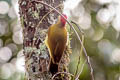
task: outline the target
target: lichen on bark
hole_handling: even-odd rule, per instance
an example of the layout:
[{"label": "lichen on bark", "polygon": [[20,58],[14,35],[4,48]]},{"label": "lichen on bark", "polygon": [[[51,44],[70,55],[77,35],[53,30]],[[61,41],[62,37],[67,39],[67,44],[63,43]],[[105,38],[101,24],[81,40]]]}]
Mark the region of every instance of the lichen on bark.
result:
[{"label": "lichen on bark", "polygon": [[[39,25],[40,20],[42,19],[44,15],[48,13],[51,9],[50,7],[44,5],[37,2],[35,1],[43,1],[43,2],[48,4],[54,7],[58,6],[58,5],[63,3],[63,0],[29,0],[19,0],[19,7],[20,13],[21,23],[23,27],[23,31],[24,41],[23,46],[25,58],[25,66],[26,70],[27,80],[51,80],[52,76],[52,75],[49,71],[48,66],[49,68],[49,64],[50,58],[48,50],[44,43],[45,38],[46,36],[47,30],[50,25],[55,23],[56,22],[58,17],[58,13],[54,11],[51,12],[47,17],[43,19],[43,20]],[[68,45],[65,50],[59,65],[59,72],[68,72],[69,56],[70,47]],[[60,75],[60,74],[53,79],[58,80],[68,80],[70,79],[69,75],[65,74]],[[62,11],[62,6],[58,8],[57,8],[61,13]]]}]

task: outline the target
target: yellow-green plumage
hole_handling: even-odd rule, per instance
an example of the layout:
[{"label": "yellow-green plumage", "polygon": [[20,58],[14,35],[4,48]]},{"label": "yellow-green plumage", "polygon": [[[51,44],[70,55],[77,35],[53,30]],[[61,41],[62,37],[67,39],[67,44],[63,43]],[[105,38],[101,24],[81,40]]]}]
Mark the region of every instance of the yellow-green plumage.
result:
[{"label": "yellow-green plumage", "polygon": [[[57,65],[57,67],[59,63],[64,52],[66,46],[67,38],[67,31],[65,26],[66,25],[62,23],[60,19],[59,20],[56,24],[53,24],[53,25],[49,27],[48,31],[48,35],[45,42],[49,50],[51,61],[50,66],[50,70],[51,70],[53,66],[54,69],[55,66],[53,65]],[[57,71],[56,69],[55,73]],[[54,73],[54,70],[53,71]]]}]

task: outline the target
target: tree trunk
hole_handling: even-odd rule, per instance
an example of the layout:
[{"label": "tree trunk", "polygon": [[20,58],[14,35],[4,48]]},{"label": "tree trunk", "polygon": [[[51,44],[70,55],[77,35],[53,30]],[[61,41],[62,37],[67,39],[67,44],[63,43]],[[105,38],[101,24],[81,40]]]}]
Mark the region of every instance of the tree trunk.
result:
[{"label": "tree trunk", "polygon": [[[56,22],[58,17],[58,13],[55,11],[53,11],[49,14],[43,20],[43,16],[45,16],[51,9],[51,8],[45,5],[38,2],[39,1],[41,1],[50,5],[54,7],[58,6],[58,5],[63,3],[63,0],[29,0],[19,0],[20,17],[22,28],[23,26],[23,31],[24,41],[23,46],[25,58],[25,62],[26,74],[27,80],[51,80],[53,76],[49,71],[48,66],[49,68],[49,64],[50,58],[48,50],[44,43],[45,38],[46,36],[47,30],[50,25],[55,23]],[[67,45],[66,51],[65,49],[63,56],[59,65],[59,69],[58,72],[68,72],[69,54],[70,53],[69,50],[70,49]],[[63,75],[59,74],[54,77],[54,80],[69,80],[70,78],[71,77],[67,74],[65,74]],[[62,11],[62,6],[56,9],[59,10],[61,13]]]}]

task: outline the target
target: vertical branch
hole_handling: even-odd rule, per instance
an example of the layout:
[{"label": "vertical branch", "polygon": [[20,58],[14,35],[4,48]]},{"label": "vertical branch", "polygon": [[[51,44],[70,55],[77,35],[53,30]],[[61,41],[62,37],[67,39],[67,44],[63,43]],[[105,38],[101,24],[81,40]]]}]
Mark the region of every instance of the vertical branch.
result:
[{"label": "vertical branch", "polygon": [[[79,67],[80,63],[81,55],[83,51],[83,47],[81,46],[79,57],[76,70],[75,72],[75,76],[79,75],[78,74]],[[84,35],[82,35],[82,43],[84,43]]]},{"label": "vertical branch", "polygon": [[[19,5],[20,15],[21,23],[23,27],[23,31],[24,41],[23,46],[25,58],[25,66],[26,70],[27,80],[51,80],[52,78],[52,76],[48,69],[48,65],[50,60],[49,59],[49,54],[47,49],[44,43],[45,38],[46,36],[47,30],[50,25],[55,23],[57,21],[58,15],[59,14],[54,11],[51,11],[51,8],[48,7],[43,4],[41,4],[35,1],[38,1],[43,1],[41,2],[49,4],[54,7],[55,7],[59,5],[60,4],[62,4],[63,0],[36,0],[34,1],[30,0],[19,0]],[[59,66],[60,68],[59,72],[66,72],[68,71],[67,68],[69,61],[69,55],[66,49]],[[59,75],[56,76],[58,80],[69,80],[69,75],[68,77],[66,73],[63,77],[63,74],[62,77]],[[57,7],[57,10],[61,12],[62,12],[62,7]],[[48,16],[43,19],[43,15],[44,16],[46,15]],[[54,78],[55,80],[57,79],[55,78]],[[50,12],[49,14],[47,13]],[[40,22],[40,26],[39,24]]]}]

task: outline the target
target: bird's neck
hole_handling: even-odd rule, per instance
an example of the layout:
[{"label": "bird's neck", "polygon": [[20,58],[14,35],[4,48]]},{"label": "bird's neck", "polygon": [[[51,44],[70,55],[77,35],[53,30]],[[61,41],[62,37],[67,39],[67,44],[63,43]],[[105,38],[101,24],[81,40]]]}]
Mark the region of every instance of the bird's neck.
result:
[{"label": "bird's neck", "polygon": [[65,23],[60,21],[57,22],[58,27],[64,28],[66,24],[66,21]]}]

